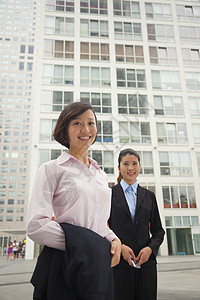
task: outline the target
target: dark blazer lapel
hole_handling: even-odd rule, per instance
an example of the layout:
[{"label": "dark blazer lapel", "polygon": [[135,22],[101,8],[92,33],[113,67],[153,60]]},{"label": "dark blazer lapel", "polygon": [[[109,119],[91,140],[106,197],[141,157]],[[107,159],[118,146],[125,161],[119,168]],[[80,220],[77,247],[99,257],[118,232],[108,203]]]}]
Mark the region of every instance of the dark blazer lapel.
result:
[{"label": "dark blazer lapel", "polygon": [[131,216],[129,208],[125,197],[124,192],[119,182],[114,188],[116,193],[115,196],[116,199],[120,204],[125,211],[126,211],[130,218],[131,218]]},{"label": "dark blazer lapel", "polygon": [[139,210],[144,199],[145,191],[145,189],[141,188],[139,184],[138,186],[137,191],[137,198],[136,207],[136,211],[135,213],[136,215]]}]

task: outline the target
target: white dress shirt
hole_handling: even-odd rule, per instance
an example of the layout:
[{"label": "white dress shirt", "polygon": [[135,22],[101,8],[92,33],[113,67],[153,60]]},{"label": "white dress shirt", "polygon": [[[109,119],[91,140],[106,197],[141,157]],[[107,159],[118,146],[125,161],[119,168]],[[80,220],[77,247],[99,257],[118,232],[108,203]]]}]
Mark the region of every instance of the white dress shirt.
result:
[{"label": "white dress shirt", "polygon": [[65,239],[63,231],[59,223],[64,222],[88,228],[111,241],[116,237],[112,230],[108,228],[107,221],[110,215],[111,197],[111,189],[108,187],[107,176],[99,167],[96,161],[91,160],[90,168],[68,153],[64,152],[57,159],[47,162],[40,166],[36,176],[30,200],[27,218],[27,233],[30,238],[39,244],[63,250],[65,249]]}]

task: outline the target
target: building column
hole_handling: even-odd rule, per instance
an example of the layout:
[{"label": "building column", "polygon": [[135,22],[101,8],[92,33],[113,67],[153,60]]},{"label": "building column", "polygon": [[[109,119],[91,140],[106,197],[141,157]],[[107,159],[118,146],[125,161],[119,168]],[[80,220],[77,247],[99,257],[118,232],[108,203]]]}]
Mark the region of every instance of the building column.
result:
[{"label": "building column", "polygon": [[25,259],[30,260],[34,258],[34,243],[27,235],[26,237],[26,246],[25,255]]}]

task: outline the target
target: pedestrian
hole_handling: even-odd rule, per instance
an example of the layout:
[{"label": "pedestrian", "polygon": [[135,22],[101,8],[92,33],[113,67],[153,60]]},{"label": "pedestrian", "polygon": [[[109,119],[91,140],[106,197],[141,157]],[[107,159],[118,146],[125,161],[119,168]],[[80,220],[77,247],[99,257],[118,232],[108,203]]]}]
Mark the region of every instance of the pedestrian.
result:
[{"label": "pedestrian", "polygon": [[13,245],[13,259],[14,261],[17,256],[18,250],[18,244],[16,240],[14,240]]},{"label": "pedestrian", "polygon": [[13,244],[14,243],[10,242],[7,247],[7,261],[8,261],[10,257],[10,261],[12,261],[12,256],[13,248]]},{"label": "pedestrian", "polygon": [[111,214],[108,222],[110,227],[120,239],[122,243],[122,255],[119,265],[113,268],[115,292],[115,300],[153,300],[157,299],[157,280],[156,257],[159,247],[163,240],[164,234],[154,193],[140,186],[136,180],[140,172],[140,158],[137,152],[132,149],[125,149],[120,152],[118,159],[118,169],[119,171],[118,184],[112,188],[112,195]]},{"label": "pedestrian", "polygon": [[97,135],[97,121],[95,113],[92,107],[89,103],[75,102],[66,106],[61,113],[57,121],[54,132],[54,136],[55,140],[69,150],[64,152],[56,159],[45,163],[41,165],[37,173],[34,184],[29,206],[27,220],[27,234],[36,243],[61,250],[65,250],[65,239],[63,230],[59,224],[64,222],[90,229],[108,240],[111,244],[111,249],[112,257],[111,266],[113,267],[119,262],[121,250],[121,243],[118,238],[108,226],[107,223],[110,213],[111,199],[111,189],[108,187],[107,176],[99,167],[96,161],[88,157],[88,148],[95,142]]}]

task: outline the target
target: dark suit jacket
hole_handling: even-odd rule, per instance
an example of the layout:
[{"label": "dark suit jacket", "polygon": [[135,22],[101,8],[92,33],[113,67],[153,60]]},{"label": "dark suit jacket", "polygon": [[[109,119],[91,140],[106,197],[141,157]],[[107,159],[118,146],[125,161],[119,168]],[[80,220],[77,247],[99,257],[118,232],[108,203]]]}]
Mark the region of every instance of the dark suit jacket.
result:
[{"label": "dark suit jacket", "polygon": [[[164,235],[164,231],[162,227],[156,200],[154,193],[138,185],[135,217],[133,223],[130,213],[128,205],[122,188],[120,184],[116,184],[112,189],[112,199],[111,214],[108,222],[110,227],[114,232],[120,239],[122,243],[132,248],[136,256],[137,256],[140,250],[148,245],[152,249],[152,253],[149,259],[149,261],[143,264],[142,268],[149,265],[156,265],[156,257],[159,247],[163,241]],[[120,264],[114,268],[129,267],[128,263],[121,256]]]},{"label": "dark suit jacket", "polygon": [[75,300],[112,300],[114,296],[113,285],[113,280],[111,266],[111,262],[112,256],[110,252],[110,242],[101,236],[91,230],[79,226],[75,226],[67,223],[61,223],[65,236],[66,247],[65,252],[45,246],[38,259],[31,281],[35,288],[34,291],[33,299],[44,300],[58,300],[62,299]]}]

